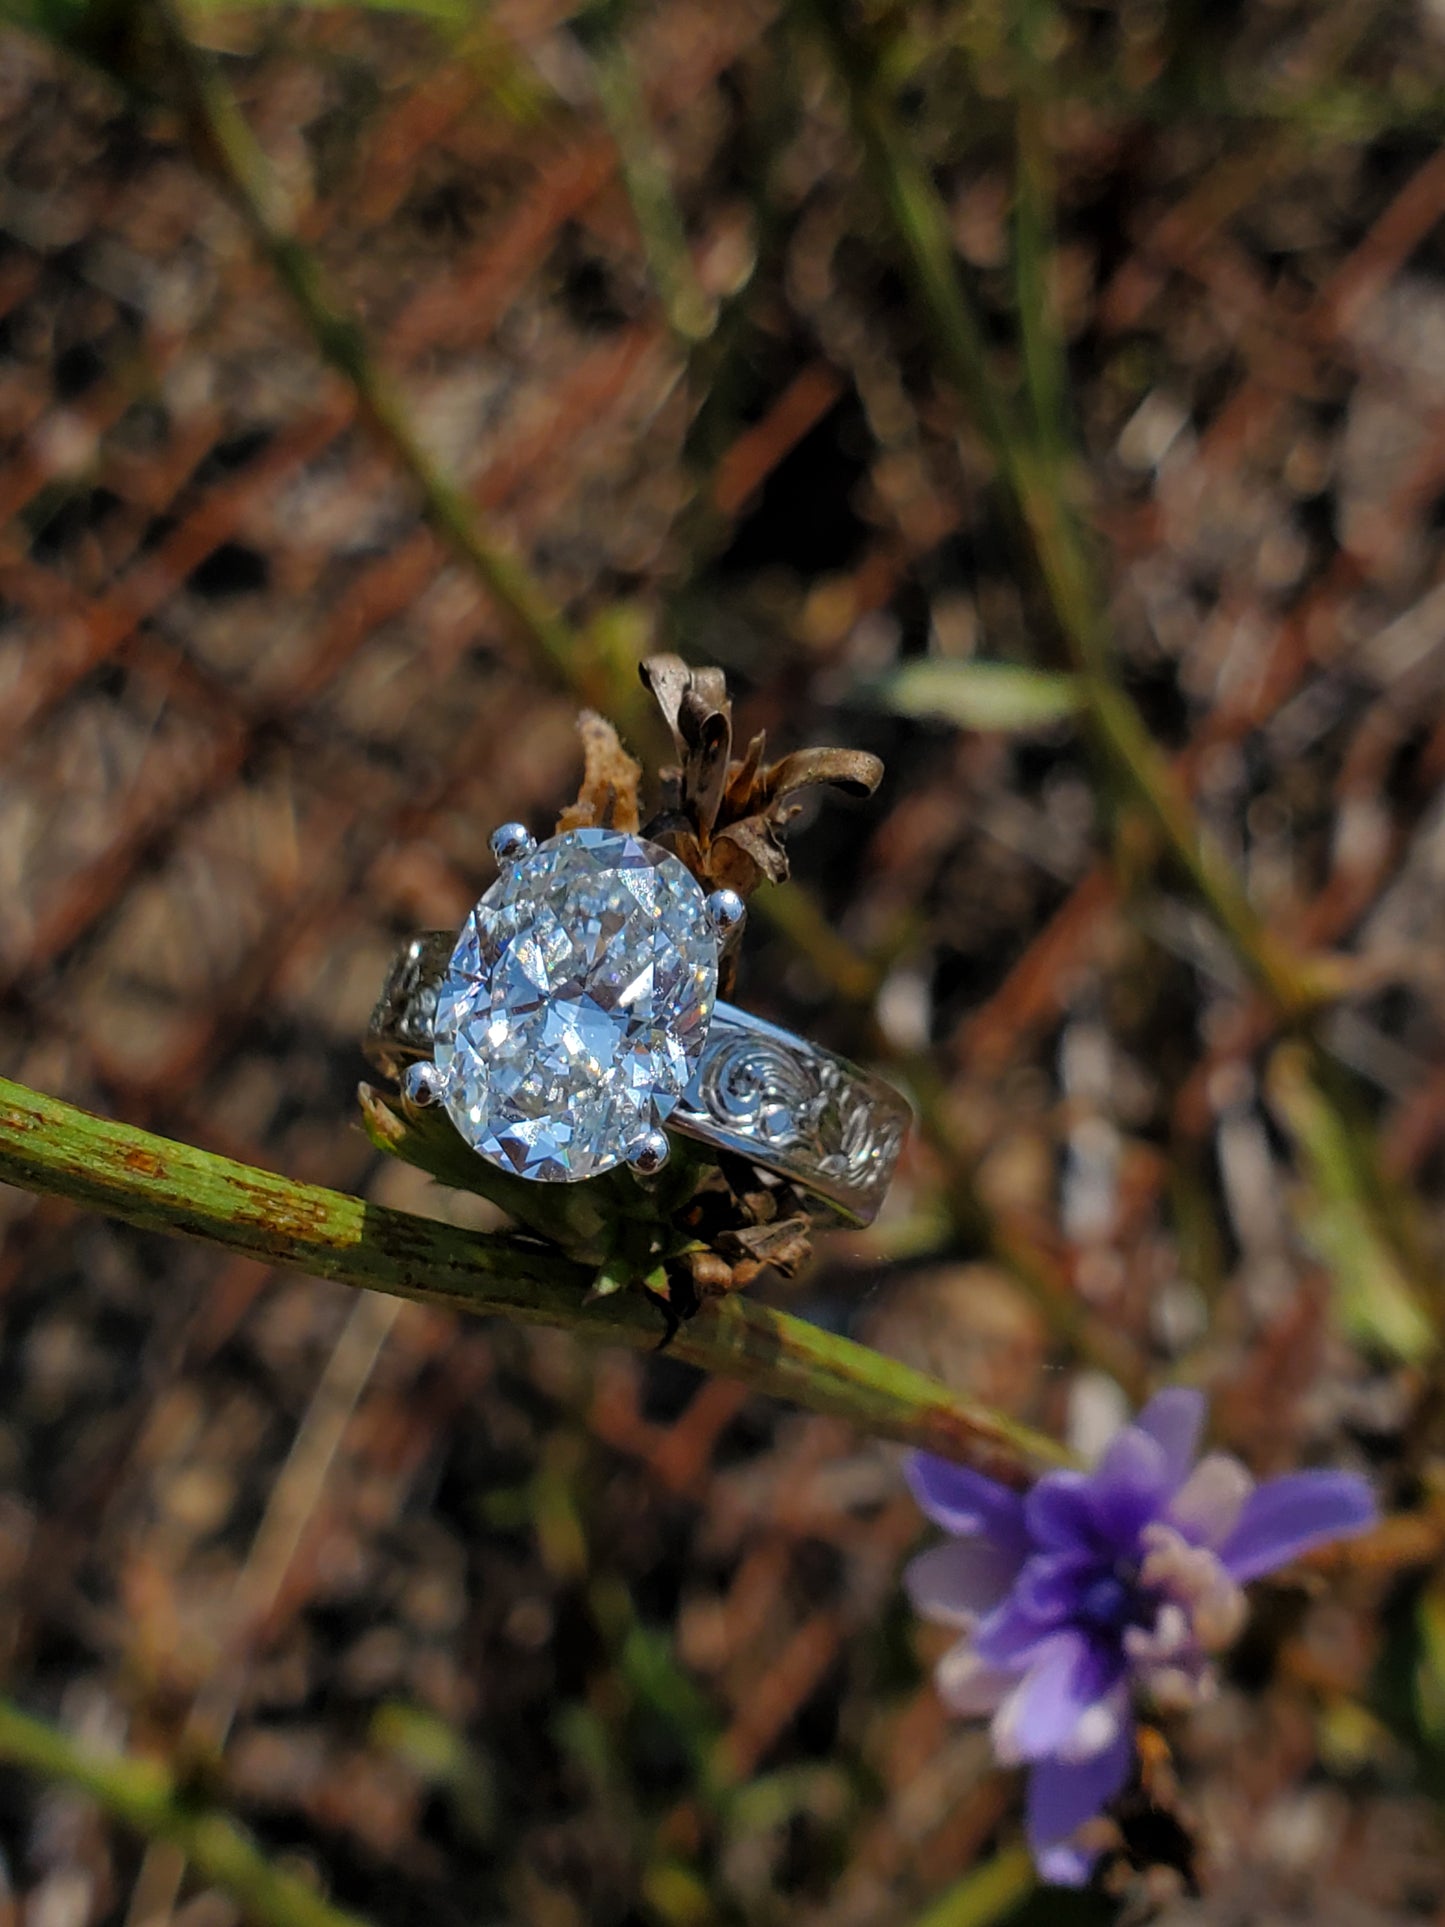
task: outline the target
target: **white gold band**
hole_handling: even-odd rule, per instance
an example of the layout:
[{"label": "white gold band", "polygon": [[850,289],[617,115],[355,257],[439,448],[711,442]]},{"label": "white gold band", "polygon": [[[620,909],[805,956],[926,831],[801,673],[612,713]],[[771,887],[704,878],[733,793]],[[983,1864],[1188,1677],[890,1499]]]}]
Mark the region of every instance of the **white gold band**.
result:
[{"label": "white gold band", "polygon": [[[887,1083],[837,1055],[721,1001],[715,1005],[697,1073],[665,1127],[779,1175],[827,1205],[837,1218],[864,1225],[874,1218],[887,1191],[911,1117],[907,1101]],[[456,941],[449,933],[425,933],[409,942],[394,960],[364,1041],[368,1060],[385,1075],[398,1080],[408,1064],[431,1059],[438,991]]]}]

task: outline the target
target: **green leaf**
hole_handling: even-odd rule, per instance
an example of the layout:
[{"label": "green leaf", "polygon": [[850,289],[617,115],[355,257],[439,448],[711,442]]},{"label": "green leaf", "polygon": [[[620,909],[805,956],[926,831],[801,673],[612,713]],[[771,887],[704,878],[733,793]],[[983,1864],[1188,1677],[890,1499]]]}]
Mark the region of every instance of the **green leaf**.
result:
[{"label": "green leaf", "polygon": [[969,660],[924,659],[907,665],[871,686],[867,693],[878,704],[902,715],[950,722],[964,728],[985,731],[1028,731],[1050,727],[1079,713],[1083,703],[1077,678],[1007,663]]},{"label": "green leaf", "polygon": [[587,1302],[595,1302],[614,1295],[628,1287],[634,1277],[633,1266],[628,1258],[620,1254],[614,1254],[599,1267],[589,1292]]}]

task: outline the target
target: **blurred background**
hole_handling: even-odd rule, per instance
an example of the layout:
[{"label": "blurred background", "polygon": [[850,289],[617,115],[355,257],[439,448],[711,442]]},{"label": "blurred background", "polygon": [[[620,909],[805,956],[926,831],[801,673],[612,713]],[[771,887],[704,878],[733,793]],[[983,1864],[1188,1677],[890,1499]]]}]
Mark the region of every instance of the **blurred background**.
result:
[{"label": "blurred background", "polygon": [[[1145,1816],[1097,1895],[1027,1901],[1020,1920],[1445,1921],[1445,1525],[1436,1349],[1445,1173],[1445,156],[1445,11],[1437,0],[939,2],[838,10],[936,186],[1004,388],[1041,313],[1060,349],[1060,474],[1093,530],[1119,676],[1265,920],[1302,954],[1339,954],[1343,991],[1300,1044],[1118,798],[1061,700],[1053,619],[984,442],[943,377],[809,9],[669,0],[580,16],[562,0],[403,8],[191,5],[185,29],[237,99],[269,165],[258,202],[298,237],[399,400],[400,431],[329,362],[166,79],[146,84],[144,10],[36,0],[0,32],[0,1073],[260,1164],[440,1216],[484,1211],[377,1157],[355,1124],[360,1032],[398,936],[456,924],[492,874],[485,838],[506,817],[544,829],[576,791],[578,704],[604,708],[651,768],[667,751],[634,669],[657,646],[727,668],[741,736],[868,747],[889,766],[878,798],[810,804],[792,835],[794,882],[756,899],[739,1001],[884,1068],[920,1095],[924,1121],[876,1229],[827,1239],[807,1276],[757,1288],[1080,1443],[1100,1436],[1144,1385],[1180,1376],[1215,1388],[1218,1431],[1262,1473],[1323,1459],[1367,1468],[1405,1525],[1263,1595],[1222,1697],[1171,1736],[1179,1824]],[[0,1663],[9,1691],[90,1742],[168,1754],[341,1901],[396,1925],[985,1922],[1003,1913],[962,1881],[1013,1833],[1016,1794],[976,1730],[945,1721],[927,1678],[940,1638],[909,1619],[896,1576],[920,1529],[891,1450],[683,1369],[447,1317],[150,1238],[0,1188]],[[32,1927],[230,1927],[235,1906],[76,1797],[0,1778],[0,1920]],[[445,475],[472,501],[486,553],[433,532],[423,509]],[[500,606],[496,555],[521,557],[563,627]],[[1206,1898],[1174,1872],[1188,1831]]]}]

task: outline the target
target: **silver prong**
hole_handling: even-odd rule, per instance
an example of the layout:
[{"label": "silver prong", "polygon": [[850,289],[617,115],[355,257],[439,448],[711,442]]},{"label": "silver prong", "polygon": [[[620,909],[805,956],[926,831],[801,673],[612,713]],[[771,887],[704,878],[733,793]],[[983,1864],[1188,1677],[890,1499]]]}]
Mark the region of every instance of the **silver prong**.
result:
[{"label": "silver prong", "polygon": [[669,1140],[663,1131],[655,1127],[643,1138],[629,1159],[630,1166],[640,1175],[649,1177],[658,1173],[667,1162],[670,1150]]},{"label": "silver prong", "polygon": [[499,866],[505,868],[522,860],[538,848],[536,840],[521,822],[508,822],[499,826],[490,836],[490,849]]},{"label": "silver prong", "polygon": [[417,1061],[408,1065],[402,1076],[401,1085],[403,1096],[410,1105],[419,1109],[431,1108],[440,1102],[442,1097],[442,1084],[440,1074],[433,1062]]},{"label": "silver prong", "polygon": [[740,895],[731,889],[725,888],[713,892],[706,898],[706,907],[710,922],[718,938],[724,941],[741,928],[746,916],[746,907]]}]

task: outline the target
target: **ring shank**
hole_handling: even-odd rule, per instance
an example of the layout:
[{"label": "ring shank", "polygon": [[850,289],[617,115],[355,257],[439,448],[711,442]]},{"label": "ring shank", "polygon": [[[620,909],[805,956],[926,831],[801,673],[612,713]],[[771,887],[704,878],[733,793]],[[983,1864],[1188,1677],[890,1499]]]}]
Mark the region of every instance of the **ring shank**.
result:
[{"label": "ring shank", "polygon": [[[721,1001],[715,1007],[696,1077],[666,1121],[666,1128],[770,1170],[827,1204],[836,1218],[859,1225],[871,1223],[886,1193],[912,1115],[905,1099],[887,1083],[837,1055]],[[431,1057],[438,991],[456,942],[452,934],[432,932],[415,937],[396,956],[369,1024],[364,1047],[369,1062],[384,1075],[397,1080],[408,1063]]]}]

